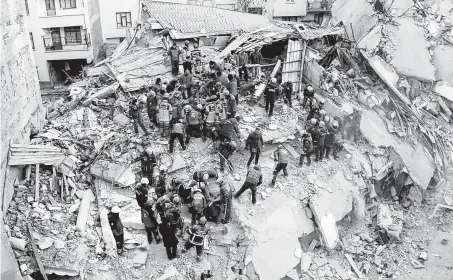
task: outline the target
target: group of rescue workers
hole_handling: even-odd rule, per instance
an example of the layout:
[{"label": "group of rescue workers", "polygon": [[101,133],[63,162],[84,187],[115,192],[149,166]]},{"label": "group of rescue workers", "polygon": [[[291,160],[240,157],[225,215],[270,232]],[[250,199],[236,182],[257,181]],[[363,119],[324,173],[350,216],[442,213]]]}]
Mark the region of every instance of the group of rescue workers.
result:
[{"label": "group of rescue workers", "polygon": [[[169,51],[173,66],[178,68],[172,70],[175,77],[179,72],[179,58],[181,54],[187,59],[183,65],[185,71],[179,78],[169,81],[158,79],[152,87],[146,89],[146,94],[130,102],[130,114],[137,134],[139,124],[147,136],[149,131],[140,112],[145,107],[152,126],[159,127],[164,137],[169,133],[169,152],[174,153],[174,142],[177,138],[182,149],[186,149],[191,137],[201,137],[204,141],[209,138],[215,141],[220,162],[220,171],[224,173],[226,166],[232,170],[230,158],[236,151],[241,140],[239,129],[240,118],[237,114],[240,80],[248,80],[248,73],[245,64],[244,52],[232,53],[220,64],[212,61],[208,63],[210,72],[205,73],[200,69],[201,53],[196,44],[191,52],[188,41],[182,51],[174,44]],[[199,170],[193,173],[191,180],[187,182],[180,178],[174,178],[167,183],[167,169],[163,166],[157,166],[156,156],[151,148],[147,148],[140,156],[143,177],[135,189],[137,202],[141,208],[142,222],[144,223],[149,244],[155,239],[157,244],[163,241],[169,260],[177,257],[178,238],[186,231],[190,238],[185,242],[183,252],[195,246],[198,260],[202,257],[204,245],[207,241],[209,230],[206,225],[208,220],[216,222],[228,223],[231,215],[232,197],[237,198],[249,188],[252,195],[252,203],[256,204],[256,190],[263,182],[263,175],[259,162],[264,143],[261,131],[258,126],[245,140],[245,148],[250,150],[250,157],[247,163],[247,175],[241,188],[233,196],[234,188],[227,180],[222,180],[216,170]],[[302,153],[299,160],[299,166],[303,166],[305,157],[309,166],[313,153],[316,161],[330,158],[330,152],[337,159],[345,134],[345,119],[338,117],[330,117],[323,108],[325,101],[314,98],[314,90],[310,85],[303,90],[302,105],[308,112],[306,129],[302,136],[301,147]],[[274,104],[280,98],[291,107],[293,95],[293,84],[289,82],[279,85],[273,77],[267,84],[265,91],[266,111],[270,118],[273,114]],[[273,157],[276,164],[273,171],[272,185],[276,184],[277,176],[282,170],[284,176],[288,176],[287,167],[290,155],[283,145],[278,145]],[[124,237],[118,207],[113,207],[108,217],[117,243],[118,251],[122,252]],[[188,204],[192,217],[192,226],[184,230],[181,215],[182,203]],[[208,186],[214,179],[219,188],[219,193],[216,197],[212,195]],[[356,134],[357,126],[347,128],[347,136]],[[202,74],[204,82],[195,81],[193,74]],[[261,55],[257,49],[253,60],[261,62]],[[252,71],[252,75],[259,75],[259,71]],[[240,71],[240,76],[236,75],[235,69]],[[358,114],[354,114],[349,118],[357,118]],[[192,68],[192,61],[196,61],[196,65]]]}]

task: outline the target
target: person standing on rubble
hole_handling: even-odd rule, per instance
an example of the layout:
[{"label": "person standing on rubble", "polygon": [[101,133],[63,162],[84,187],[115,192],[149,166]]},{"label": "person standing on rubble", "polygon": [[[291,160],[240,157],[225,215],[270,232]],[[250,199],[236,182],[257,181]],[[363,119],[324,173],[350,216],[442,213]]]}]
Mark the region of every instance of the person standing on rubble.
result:
[{"label": "person standing on rubble", "polygon": [[229,157],[236,151],[237,145],[235,141],[223,141],[225,142],[221,142],[219,146],[219,152],[220,167],[220,171],[223,172],[225,171],[225,162],[228,161],[229,163]]},{"label": "person standing on rubble", "polygon": [[222,71],[217,71],[216,76],[216,81],[220,83],[223,87],[228,88],[229,84],[228,78],[227,74]]},{"label": "person standing on rubble", "polygon": [[133,98],[130,104],[129,113],[129,115],[132,119],[135,133],[138,134],[139,132],[138,128],[139,124],[140,126],[145,133],[146,136],[150,135],[150,133],[144,124],[144,122],[143,117],[141,113],[142,107],[141,103],[138,102],[137,98]]},{"label": "person standing on rubble", "polygon": [[265,145],[264,144],[260,128],[258,126],[255,130],[250,133],[246,141],[246,145],[245,149],[248,149],[250,146],[250,157],[247,164],[247,168],[249,168],[251,163],[252,163],[253,159],[255,159],[255,165],[257,165],[259,160],[259,158],[261,151],[261,147]]},{"label": "person standing on rubble", "polygon": [[226,89],[225,94],[227,113],[227,117],[228,119],[233,118],[236,116],[237,109],[237,105],[235,97],[228,91]]},{"label": "person standing on rubble", "polygon": [[205,217],[201,217],[199,221],[199,224],[195,225],[194,225],[190,228],[187,229],[187,233],[189,234],[189,237],[185,244],[185,245],[182,251],[183,253],[187,252],[190,248],[194,247],[196,248],[197,256],[197,261],[201,261],[202,259],[204,247],[205,240],[209,232],[209,230],[206,226],[207,221]]},{"label": "person standing on rubble", "polygon": [[159,230],[163,240],[163,244],[166,249],[167,255],[170,260],[177,258],[177,246],[179,242],[176,235],[178,230],[182,230],[183,226],[183,222],[180,213],[179,209],[173,203],[168,207],[166,207],[164,217],[160,226],[159,225]]},{"label": "person standing on rubble", "polygon": [[312,86],[310,85],[309,85],[304,89],[303,96],[303,101],[302,108],[306,109],[305,108],[307,105],[308,102],[308,106],[311,110],[313,104],[314,94],[314,90]]},{"label": "person standing on rubble", "polygon": [[262,56],[260,51],[259,48],[256,48],[254,52],[250,55],[250,59],[251,63],[252,64],[256,65],[252,67],[252,74],[251,76],[255,79],[259,79],[261,67],[260,65],[262,62],[263,57]]},{"label": "person standing on rubble", "polygon": [[238,87],[237,82],[234,75],[232,74],[228,74],[228,81],[229,79],[228,87],[228,91],[229,91],[231,95],[233,95],[236,101],[237,106],[238,104],[239,99],[238,92]]},{"label": "person standing on rubble", "polygon": [[168,52],[168,54],[170,57],[172,69],[172,73],[175,77],[176,76],[179,74],[179,58],[182,52],[177,45],[176,42],[173,42],[173,44],[170,48]]},{"label": "person standing on rubble", "polygon": [[153,235],[156,240],[156,244],[159,244],[162,240],[160,236],[159,237],[158,226],[159,224],[156,218],[155,213],[156,210],[154,206],[155,202],[153,198],[150,198],[145,204],[141,211],[141,218],[146,230],[148,243],[151,244],[153,240]]},{"label": "person standing on rubble", "polygon": [[347,139],[351,139],[352,136],[355,143],[359,138],[360,136],[360,129],[361,115],[360,111],[355,108],[353,108],[353,113],[350,114],[345,117],[345,135]]},{"label": "person standing on rubble", "polygon": [[119,216],[120,210],[121,209],[117,206],[113,206],[115,207],[112,207],[111,211],[108,215],[108,219],[110,227],[112,231],[114,238],[116,242],[117,250],[118,254],[123,254],[124,236],[123,225]]},{"label": "person standing on rubble", "polygon": [[[339,130],[338,127],[338,122],[334,121],[331,126],[328,124],[326,128],[326,133],[324,145],[324,154],[326,159],[329,159],[330,155],[330,153],[334,145],[335,137],[336,133],[337,135]],[[325,120],[328,118],[331,119],[327,116],[326,115]]]},{"label": "person standing on rubble", "polygon": [[159,111],[159,123],[162,129],[162,136],[166,135],[165,134],[165,129],[170,127],[170,121],[172,118],[171,114],[173,110],[172,106],[169,102],[169,94],[165,93],[162,98],[161,102],[160,102],[158,107]]},{"label": "person standing on rubble", "polygon": [[202,117],[201,112],[197,111],[202,109],[202,105],[198,103],[197,108],[198,110],[194,109],[192,109],[189,113],[187,117],[187,121],[188,127],[187,125],[186,142],[186,146],[187,146],[189,142],[191,137],[200,137],[201,133],[201,129]]},{"label": "person standing on rubble", "polygon": [[172,97],[169,101],[170,104],[172,108],[170,126],[171,129],[175,123],[180,119],[182,110],[181,101],[181,92],[179,91],[175,91]]},{"label": "person standing on rubble", "polygon": [[173,154],[173,150],[174,144],[175,139],[178,139],[181,146],[182,150],[185,150],[186,148],[184,142],[184,136],[185,126],[182,119],[180,119],[176,121],[176,122],[173,126],[172,133],[171,131],[169,142],[169,152]]},{"label": "person standing on rubble", "polygon": [[266,102],[265,107],[266,113],[267,113],[270,118],[273,114],[274,104],[277,99],[278,99],[279,93],[279,89],[276,78],[272,78],[269,84],[267,84],[265,91],[265,96]]},{"label": "person standing on rubble", "polygon": [[239,77],[247,82],[248,82],[248,71],[246,66],[248,63],[248,54],[243,50],[241,50],[238,56],[239,62],[238,60],[239,72]]},{"label": "person standing on rubble", "polygon": [[185,86],[187,90],[188,95],[187,98],[191,98],[192,96],[193,77],[192,76],[189,70],[185,70],[183,75],[180,76],[179,81],[180,84]]},{"label": "person standing on rubble", "polygon": [[271,185],[275,185],[277,176],[280,171],[283,170],[284,176],[288,176],[287,169],[286,170],[289,161],[289,157],[288,153],[284,147],[282,146],[284,145],[279,144],[276,151],[273,154],[274,158],[274,162],[276,162],[277,163],[273,172],[273,178],[271,184]]},{"label": "person standing on rubble", "polygon": [[[339,125],[337,121],[334,121],[332,125],[332,129],[334,130],[333,151],[333,155],[334,159],[338,159],[338,152],[342,150],[343,148],[343,141]],[[326,159],[327,157],[328,153],[326,151]]]},{"label": "person standing on rubble", "polygon": [[157,118],[157,104],[158,102],[156,93],[154,91],[150,91],[147,97],[146,103],[147,105],[147,111],[150,122],[157,126],[158,125]]},{"label": "person standing on rubble", "polygon": [[157,163],[157,160],[151,147],[147,147],[144,152],[140,155],[141,156],[132,162],[134,163],[138,161],[141,161],[142,176],[146,177],[152,185],[153,179],[153,175],[154,169]]},{"label": "person standing on rubble", "polygon": [[324,155],[325,141],[327,131],[326,130],[326,126],[324,121],[320,121],[319,124],[318,130],[316,145],[314,145],[315,159],[315,161],[323,160]]},{"label": "person standing on rubble", "polygon": [[217,72],[222,72],[222,68],[214,61],[211,60],[209,63],[209,68],[210,72],[214,74],[215,76]]},{"label": "person standing on rubble", "polygon": [[203,133],[203,141],[205,141],[208,137],[210,138],[213,136],[211,135],[213,128],[214,130],[214,125],[217,118],[215,107],[215,103],[209,103],[205,105],[204,114]]},{"label": "person standing on rubble", "polygon": [[136,197],[137,203],[142,209],[148,200],[149,182],[148,178],[145,177],[141,179],[140,183],[137,184],[135,190]]},{"label": "person standing on rubble", "polygon": [[256,205],[256,195],[257,187],[261,185],[263,180],[261,169],[259,165],[254,165],[253,167],[248,170],[245,181],[241,188],[238,190],[234,196],[235,199],[239,198],[239,197],[245,190],[250,189],[252,193],[252,203]]},{"label": "person standing on rubble", "polygon": [[307,165],[310,166],[311,164],[311,156],[313,152],[313,144],[312,139],[310,133],[306,132],[304,132],[302,136],[302,152],[300,156],[299,165],[300,166],[302,166],[304,161],[304,157],[307,157]]},{"label": "person standing on rubble", "polygon": [[290,106],[288,107],[292,107],[292,101],[293,89],[293,85],[291,81],[289,81],[283,84],[283,90],[285,98],[285,100],[284,102]]}]

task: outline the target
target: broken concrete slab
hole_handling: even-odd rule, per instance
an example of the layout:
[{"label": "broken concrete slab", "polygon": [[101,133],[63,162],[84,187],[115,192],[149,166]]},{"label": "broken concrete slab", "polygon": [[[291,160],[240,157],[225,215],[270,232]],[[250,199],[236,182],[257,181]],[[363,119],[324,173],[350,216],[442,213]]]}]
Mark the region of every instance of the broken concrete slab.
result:
[{"label": "broken concrete slab", "polygon": [[85,192],[79,207],[76,225],[76,229],[81,232],[84,232],[86,228],[86,224],[88,219],[90,208],[91,203],[95,201],[95,197],[91,189],[87,189],[89,190],[85,190]]},{"label": "broken concrete slab", "polygon": [[128,117],[123,114],[117,114],[113,119],[113,121],[117,124],[121,126],[125,126],[129,124],[130,120]]},{"label": "broken concrete slab", "polygon": [[289,152],[294,159],[299,159],[300,155],[290,144],[286,143],[285,143],[283,144],[282,144],[285,149]]},{"label": "broken concrete slab", "polygon": [[394,223],[393,220],[390,209],[387,204],[380,204],[378,208],[377,220],[377,224],[382,228],[385,229],[388,235],[391,239],[398,240],[402,229],[401,225],[397,224]]},{"label": "broken concrete slab", "polygon": [[315,219],[323,237],[324,243],[327,248],[332,249],[336,246],[339,238],[337,229],[336,224],[335,216],[330,212],[329,208],[325,205],[319,204],[319,200],[311,200],[310,203],[310,207],[315,217]]},{"label": "broken concrete slab", "polygon": [[453,84],[451,84],[445,81],[438,81],[433,91],[445,98],[452,102],[453,102]]},{"label": "broken concrete slab", "polygon": [[368,33],[358,42],[358,47],[362,49],[365,49],[368,53],[372,53],[378,46],[381,40],[382,36],[382,26],[378,25],[379,26],[376,26]]},{"label": "broken concrete slab", "polygon": [[312,259],[310,255],[306,253],[302,253],[300,266],[300,270],[304,272],[307,272],[309,269],[311,265]]},{"label": "broken concrete slab", "polygon": [[286,274],[286,276],[294,280],[298,280],[299,279],[299,275],[297,273],[296,269],[292,269],[291,271]]},{"label": "broken concrete slab", "polygon": [[172,265],[167,267],[166,267],[163,274],[155,280],[162,280],[173,279],[173,277],[177,277],[181,276],[181,275],[177,269]]},{"label": "broken concrete slab", "polygon": [[183,157],[179,154],[174,154],[173,157],[173,163],[169,171],[167,172],[170,173],[184,168],[187,166],[185,161]]},{"label": "broken concrete slab", "polygon": [[428,50],[428,45],[425,36],[425,32],[424,28],[416,25],[414,19],[405,17],[395,19],[399,26],[389,24],[385,27],[393,34],[392,41],[395,47],[393,55],[392,64],[399,74],[409,77],[413,77],[419,80],[427,82],[432,82],[436,80],[434,75],[435,69],[431,62],[431,56]]},{"label": "broken concrete slab", "polygon": [[146,264],[147,259],[148,255],[148,252],[146,251],[138,251],[135,255],[133,259],[133,263],[134,267],[139,267],[145,264]]},{"label": "broken concrete slab", "polygon": [[97,92],[90,96],[87,100],[82,103],[83,106],[87,106],[91,105],[92,101],[95,99],[101,99],[106,97],[116,92],[116,91],[119,87],[119,83],[116,82],[111,85],[108,86],[101,89]]},{"label": "broken concrete slab", "polygon": [[337,260],[330,259],[328,262],[330,267],[335,270],[338,275],[339,275],[342,280],[346,280],[351,278],[350,277],[348,273],[346,273],[346,272]]},{"label": "broken concrete slab", "polygon": [[453,84],[453,47],[448,45],[438,45],[434,50],[432,59],[433,63],[436,68],[435,77],[437,80],[441,80],[446,81]]},{"label": "broken concrete slab", "polygon": [[35,243],[38,245],[39,249],[44,250],[50,248],[54,244],[54,240],[52,238],[48,237],[45,237],[43,238],[37,242]]},{"label": "broken concrete slab", "polygon": [[393,16],[399,17],[401,16],[409,10],[414,4],[413,0],[400,0],[398,1],[385,1],[384,6],[385,10],[390,12]]},{"label": "broken concrete slab", "polygon": [[131,164],[126,166],[104,160],[98,160],[91,166],[90,170],[91,174],[103,180],[122,186],[129,186],[135,184],[135,174],[132,169]]}]

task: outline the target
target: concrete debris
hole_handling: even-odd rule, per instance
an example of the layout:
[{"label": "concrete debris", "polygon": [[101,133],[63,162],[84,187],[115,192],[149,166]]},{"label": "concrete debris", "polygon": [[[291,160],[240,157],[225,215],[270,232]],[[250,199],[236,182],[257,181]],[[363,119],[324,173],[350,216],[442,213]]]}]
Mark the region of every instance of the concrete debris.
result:
[{"label": "concrete debris", "polygon": [[181,276],[181,275],[177,269],[172,265],[167,267],[166,266],[164,273],[155,280],[162,280],[173,279],[173,277],[177,277]]},{"label": "concrete debris", "polygon": [[116,83],[116,82],[100,90],[96,93],[90,96],[88,96],[90,97],[81,104],[84,106],[89,106],[94,100],[98,99],[102,99],[116,92],[119,87],[119,83]]},{"label": "concrete debris", "polygon": [[434,89],[435,92],[445,98],[452,102],[453,102],[453,85],[445,81],[438,81]]},{"label": "concrete debris", "polygon": [[329,260],[329,266],[339,275],[342,280],[346,280],[351,278],[350,277],[348,273],[346,273],[346,272],[337,260]]},{"label": "concrete debris", "polygon": [[300,266],[300,270],[304,272],[307,272],[309,269],[311,265],[312,259],[310,255],[306,253],[302,253]]},{"label": "concrete debris", "polygon": [[10,237],[9,240],[10,243],[12,248],[15,249],[23,251],[25,251],[25,248],[27,244],[27,241],[23,239],[12,237]]},{"label": "concrete debris", "polygon": [[296,248],[294,254],[296,257],[300,259],[302,256],[302,250],[300,248]]},{"label": "concrete debris", "polygon": [[357,275],[360,280],[361,278],[362,280],[363,276],[361,272],[357,266],[351,255],[347,254],[345,254],[345,256],[351,266],[353,270]]},{"label": "concrete debris", "polygon": [[420,259],[424,261],[426,261],[428,259],[428,255],[427,252],[422,252],[421,254],[420,252],[419,259]]},{"label": "concrete debris", "polygon": [[129,124],[130,123],[130,119],[126,116],[123,114],[117,114],[113,119],[113,121],[117,124],[121,126],[125,126]]},{"label": "concrete debris", "polygon": [[132,169],[131,165],[127,165],[127,166],[107,161],[103,160],[99,160],[92,165],[90,169],[91,174],[99,178],[108,182],[111,182],[120,186],[129,186],[135,184],[135,175]]},{"label": "concrete debris", "polygon": [[411,260],[411,265],[414,267],[412,268],[419,269],[426,267],[421,263],[418,261],[414,259]]},{"label": "concrete debris", "polygon": [[80,232],[84,232],[86,228],[86,224],[88,219],[90,208],[91,203],[94,202],[95,198],[94,193],[90,190],[86,190],[80,204],[77,218],[76,229],[80,231]]},{"label": "concrete debris", "polygon": [[299,278],[299,276],[296,270],[297,269],[294,269],[292,270],[286,274],[286,276],[294,280],[298,280]]},{"label": "concrete debris", "polygon": [[46,238],[43,238],[37,242],[35,243],[38,245],[39,249],[44,250],[50,248],[54,244],[54,240],[53,239],[49,237],[44,237]]},{"label": "concrete debris", "polygon": [[147,264],[146,263],[148,256],[148,252],[144,251],[137,251],[137,252],[134,257],[133,260],[134,267],[139,267],[145,264]]}]

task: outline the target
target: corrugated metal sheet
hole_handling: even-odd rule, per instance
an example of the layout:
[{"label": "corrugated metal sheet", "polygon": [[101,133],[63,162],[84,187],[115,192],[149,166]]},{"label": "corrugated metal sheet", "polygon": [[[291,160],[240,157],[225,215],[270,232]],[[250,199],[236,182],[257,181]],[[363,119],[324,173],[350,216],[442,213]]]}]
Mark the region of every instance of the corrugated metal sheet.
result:
[{"label": "corrugated metal sheet", "polygon": [[299,82],[301,66],[302,55],[303,47],[303,40],[288,40],[288,43],[286,60],[283,67],[282,74],[282,82],[292,81],[293,85],[293,90],[298,93],[299,89]]}]

